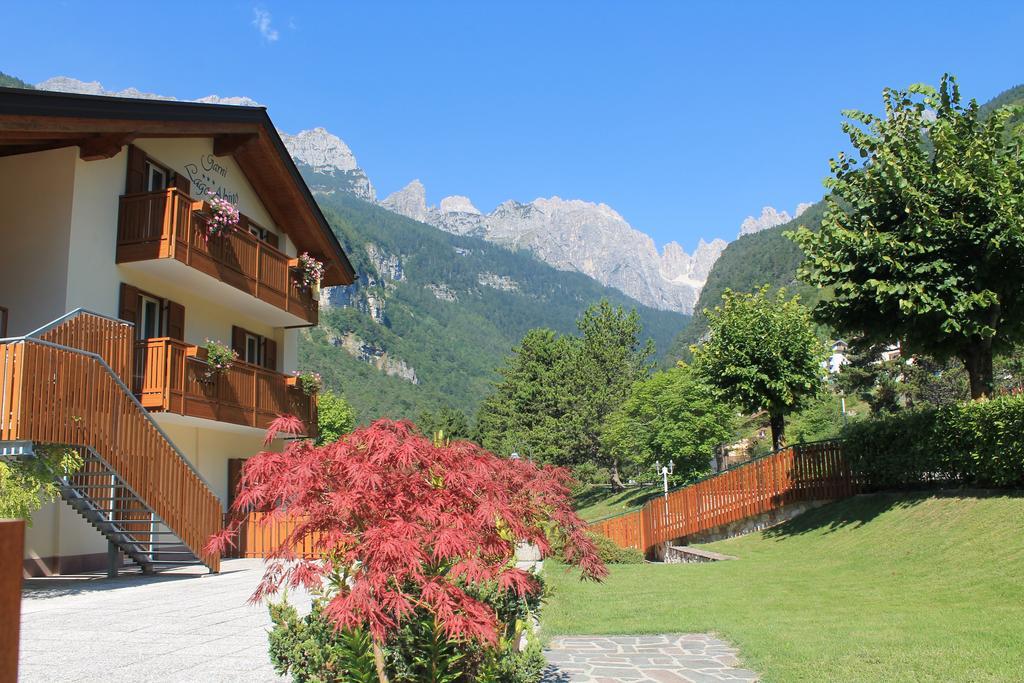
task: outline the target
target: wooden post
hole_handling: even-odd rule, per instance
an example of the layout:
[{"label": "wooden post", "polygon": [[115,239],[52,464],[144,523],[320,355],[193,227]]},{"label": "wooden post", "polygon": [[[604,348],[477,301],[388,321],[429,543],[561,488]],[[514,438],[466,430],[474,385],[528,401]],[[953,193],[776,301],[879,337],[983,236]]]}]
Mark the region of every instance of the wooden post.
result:
[{"label": "wooden post", "polygon": [[24,545],[24,522],[20,520],[0,520],[0,630],[4,635],[0,639],[0,681],[17,681],[19,644],[21,588]]}]

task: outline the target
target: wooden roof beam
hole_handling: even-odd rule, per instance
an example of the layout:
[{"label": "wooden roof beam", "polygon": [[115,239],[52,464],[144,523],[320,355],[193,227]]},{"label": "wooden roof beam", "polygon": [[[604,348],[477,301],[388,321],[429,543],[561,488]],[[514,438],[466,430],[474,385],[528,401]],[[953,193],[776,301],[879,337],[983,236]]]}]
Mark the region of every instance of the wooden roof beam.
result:
[{"label": "wooden roof beam", "polygon": [[255,133],[243,133],[241,134],[231,134],[219,135],[214,138],[213,154],[216,156],[233,156],[244,146],[257,139],[258,135]]},{"label": "wooden roof beam", "polygon": [[80,149],[80,158],[85,161],[91,161],[111,158],[119,153],[123,147],[135,139],[136,134],[123,132],[86,137],[78,142]]}]

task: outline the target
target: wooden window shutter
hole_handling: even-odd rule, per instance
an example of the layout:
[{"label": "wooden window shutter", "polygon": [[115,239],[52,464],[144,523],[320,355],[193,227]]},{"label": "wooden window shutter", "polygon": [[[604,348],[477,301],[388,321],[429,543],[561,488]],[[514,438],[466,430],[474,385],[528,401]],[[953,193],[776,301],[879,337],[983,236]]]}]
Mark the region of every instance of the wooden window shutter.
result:
[{"label": "wooden window shutter", "polygon": [[137,325],[138,320],[139,290],[135,287],[121,282],[120,289],[119,318]]},{"label": "wooden window shutter", "polygon": [[270,245],[276,249],[279,248],[279,236],[275,233],[267,231],[265,241]]},{"label": "wooden window shutter", "polygon": [[141,193],[145,191],[146,183],[146,157],[145,153],[134,145],[128,145],[127,176],[126,175],[125,194]]},{"label": "wooden window shutter", "polygon": [[185,314],[185,310],[184,306],[178,303],[167,300],[167,336],[178,341],[184,341]]},{"label": "wooden window shutter", "polygon": [[245,359],[245,343],[246,331],[242,328],[236,326],[232,326],[231,343],[231,347],[238,355],[240,359]]},{"label": "wooden window shutter", "polygon": [[277,367],[277,355],[276,342],[269,338],[264,338],[263,364],[265,368],[276,371]]},{"label": "wooden window shutter", "polygon": [[191,183],[190,181],[184,174],[175,172],[172,185],[177,189],[187,195],[190,195]]}]

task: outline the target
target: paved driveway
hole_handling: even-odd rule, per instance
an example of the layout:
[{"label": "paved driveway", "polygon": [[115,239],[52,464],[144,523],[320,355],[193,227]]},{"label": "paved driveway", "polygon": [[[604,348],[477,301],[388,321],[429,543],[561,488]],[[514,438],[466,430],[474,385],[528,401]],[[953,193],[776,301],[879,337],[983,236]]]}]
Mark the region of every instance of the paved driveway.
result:
[{"label": "paved driveway", "polygon": [[[184,682],[279,681],[268,659],[266,632],[271,627],[266,607],[245,604],[261,575],[262,560],[226,560],[219,575],[203,575],[194,570],[162,574],[154,577],[124,576],[114,579],[52,579],[30,580],[23,594],[20,669],[22,683],[70,681],[81,682]],[[308,609],[308,597],[294,594],[289,597],[303,610]]]},{"label": "paved driveway", "polygon": [[[226,560],[219,575],[206,575],[192,569],[152,576],[125,576],[115,579],[32,579],[23,592],[20,673],[22,683],[164,682],[181,683],[280,682],[268,660],[266,632],[271,627],[266,607],[245,604],[262,575],[262,560]],[[565,637],[553,639],[546,654],[551,665],[545,682],[614,683],[620,681],[675,683],[757,679],[755,673],[739,668],[735,652],[729,645],[708,635],[674,635],[668,636],[610,637]],[[290,598],[303,612],[309,608],[309,597],[293,593]]]}]

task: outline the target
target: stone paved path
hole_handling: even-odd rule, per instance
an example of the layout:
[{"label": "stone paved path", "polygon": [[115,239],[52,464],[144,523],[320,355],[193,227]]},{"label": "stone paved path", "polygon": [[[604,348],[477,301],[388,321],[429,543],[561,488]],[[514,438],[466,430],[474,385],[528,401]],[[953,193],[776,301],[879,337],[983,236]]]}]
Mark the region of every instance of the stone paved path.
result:
[{"label": "stone paved path", "polygon": [[722,681],[758,681],[758,675],[752,671],[740,668],[736,650],[727,643],[710,635],[700,634],[675,634],[669,635],[618,637],[579,636],[554,638],[545,653],[550,666],[543,683],[614,683],[621,682],[692,683],[708,683]]}]

